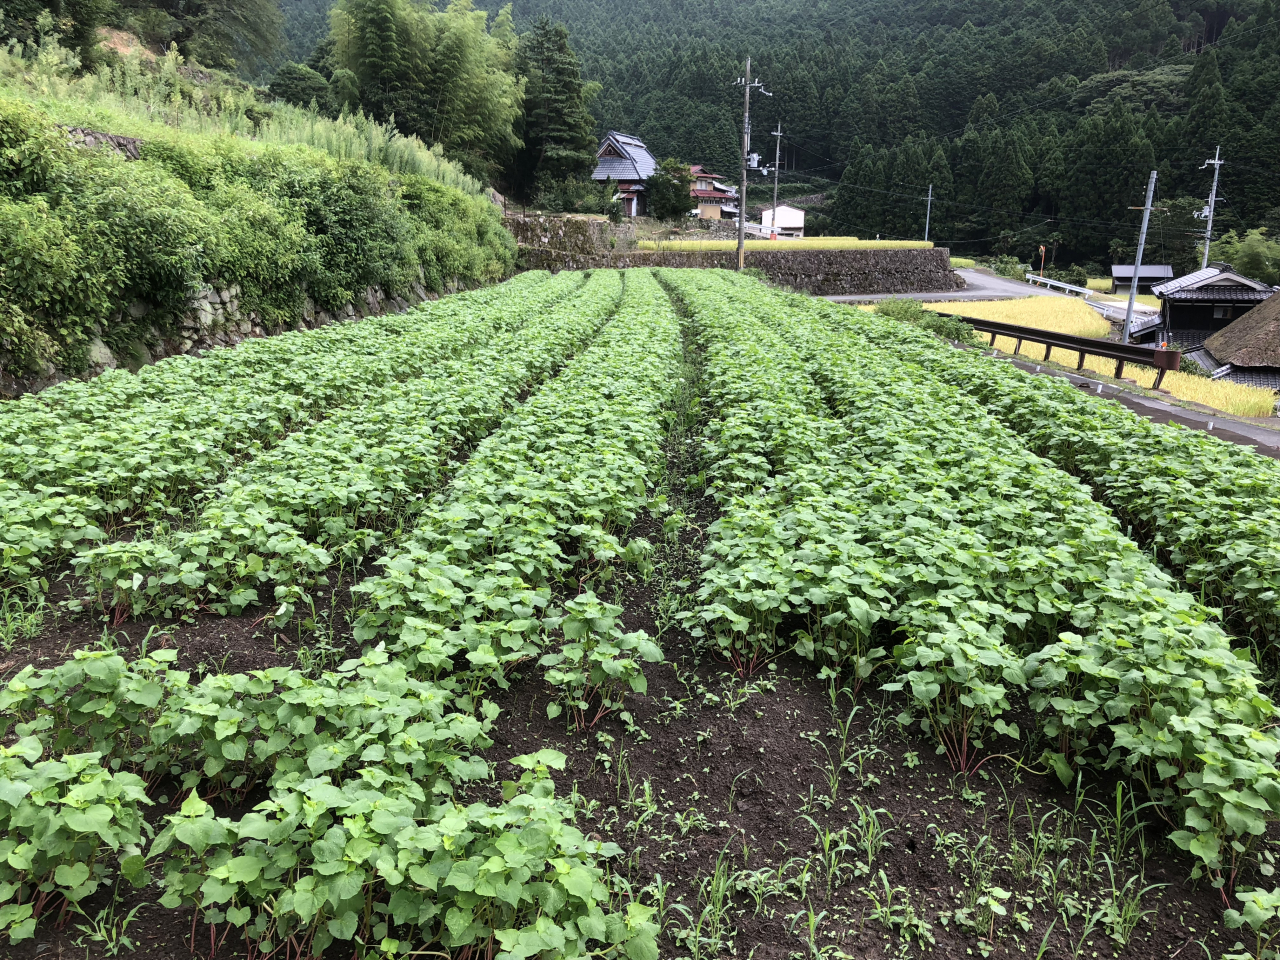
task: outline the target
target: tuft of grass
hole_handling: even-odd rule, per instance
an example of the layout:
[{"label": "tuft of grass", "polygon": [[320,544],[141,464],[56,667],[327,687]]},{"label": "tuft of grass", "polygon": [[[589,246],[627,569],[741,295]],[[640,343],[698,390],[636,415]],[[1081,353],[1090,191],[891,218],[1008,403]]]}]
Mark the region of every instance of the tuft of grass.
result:
[{"label": "tuft of grass", "polygon": [[1066,297],[1030,297],[1016,300],[932,303],[929,309],[942,313],[953,313],[985,320],[1021,325],[1054,332],[1078,336],[1104,338],[1111,333],[1110,323],[1081,299]]},{"label": "tuft of grass", "polygon": [[0,652],[8,652],[20,641],[28,641],[36,637],[44,626],[46,602],[43,596],[29,594],[24,591],[0,591]]},{"label": "tuft of grass", "polygon": [[[753,250],[841,250],[864,249],[933,249],[933,243],[921,241],[863,240],[853,237],[813,237],[809,238],[770,240],[760,239],[746,239],[746,248]],[[676,240],[642,240],[638,242],[638,249],[689,252],[719,252],[737,250],[737,240],[712,240],[680,239]]]},{"label": "tuft of grass", "polygon": [[976,267],[976,261],[972,259],[959,257],[950,257],[950,265],[952,269],[967,269]]},{"label": "tuft of grass", "polygon": [[300,144],[321,150],[340,160],[364,160],[385,166],[390,172],[420,174],[473,195],[483,195],[486,187],[445,156],[439,144],[429,146],[415,136],[404,137],[390,125],[379,123],[361,113],[332,119],[282,102],[260,103],[252,87],[226,79],[201,88],[205,97],[194,103],[180,95],[176,61],[169,56],[158,74],[143,68],[136,56],[124,58],[116,67],[76,76],[65,76],[30,70],[21,57],[0,45],[0,92],[41,109],[60,123],[145,139],[164,138],[166,130],[175,128],[190,133],[281,145]]}]

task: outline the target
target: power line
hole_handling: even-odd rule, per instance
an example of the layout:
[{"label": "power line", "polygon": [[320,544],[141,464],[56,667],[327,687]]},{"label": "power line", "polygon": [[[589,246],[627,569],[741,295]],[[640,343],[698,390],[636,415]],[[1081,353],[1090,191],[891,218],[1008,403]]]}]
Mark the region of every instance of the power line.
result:
[{"label": "power line", "polygon": [[[955,200],[947,200],[935,197],[933,202],[945,205],[1026,218],[1043,217],[1043,213],[1027,212],[968,203]],[[910,194],[857,184],[850,184],[824,177],[810,177],[810,178],[862,191],[920,201],[924,201],[926,197],[916,194]],[[1117,228],[1128,226],[1127,222],[1121,221],[1066,217],[1055,215],[1049,219],[1063,223],[1110,228]],[[788,175],[799,177],[807,176],[802,172],[794,172]]]}]

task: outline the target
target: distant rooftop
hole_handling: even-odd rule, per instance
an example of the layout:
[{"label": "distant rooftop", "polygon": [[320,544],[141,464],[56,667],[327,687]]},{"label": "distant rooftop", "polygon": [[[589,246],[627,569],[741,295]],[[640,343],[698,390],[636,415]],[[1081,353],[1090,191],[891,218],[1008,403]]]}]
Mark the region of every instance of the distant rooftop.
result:
[{"label": "distant rooftop", "polygon": [[1276,291],[1271,286],[1238,274],[1229,264],[1215,263],[1206,268],[1152,287],[1152,292],[1161,299],[1185,301],[1255,302],[1259,303],[1269,298]]},{"label": "distant rooftop", "polygon": [[[1143,264],[1139,274],[1141,278],[1154,280],[1161,279],[1171,279],[1175,276],[1171,265],[1147,265]],[[1119,280],[1131,280],[1134,275],[1135,265],[1114,265],[1111,269],[1112,277]]]},{"label": "distant rooftop", "polygon": [[640,182],[646,180],[658,167],[658,162],[639,138],[610,130],[597,151],[597,165],[591,179],[600,181],[611,179],[621,182]]}]

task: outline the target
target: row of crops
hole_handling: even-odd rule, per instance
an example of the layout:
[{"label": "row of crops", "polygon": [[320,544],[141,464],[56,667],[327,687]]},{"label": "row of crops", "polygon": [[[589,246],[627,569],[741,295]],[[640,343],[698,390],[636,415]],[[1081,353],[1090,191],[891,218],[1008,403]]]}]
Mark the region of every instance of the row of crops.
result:
[{"label": "row of crops", "polygon": [[[0,825],[0,926],[13,941],[31,937],[41,915],[82,899],[117,875],[137,885],[159,880],[165,907],[195,906],[200,922],[269,953],[286,943],[291,956],[316,955],[336,940],[355,941],[376,955],[401,956],[423,942],[455,948],[481,944],[511,958],[606,949],[634,959],[657,957],[652,910],[634,902],[615,908],[600,860],[620,852],[577,831],[572,803],[555,795],[549,772],[565,761],[552,750],[515,758],[520,778],[504,782],[502,803],[459,802],[457,787],[496,774],[482,754],[499,710],[485,698],[510,663],[540,652],[570,711],[592,693],[613,700],[644,683],[637,659],[660,659],[658,647],[617,627],[617,609],[584,592],[553,605],[553,594],[573,566],[644,550],[616,539],[646,500],[645,479],[660,451],[663,399],[678,387],[682,348],[680,321],[652,275],[609,272],[508,289],[503,303],[471,297],[470,322],[498,317],[522,334],[515,344],[499,333],[467,355],[473,372],[403,382],[423,402],[419,430],[452,443],[513,406],[520,386],[535,392],[485,437],[386,554],[386,572],[359,587],[373,598],[364,630],[387,638],[337,670],[314,677],[286,668],[192,679],[166,650],[129,662],[114,654],[84,651],[54,670],[23,669],[0,693]],[[239,817],[218,816],[213,806],[264,788],[270,798]],[[177,781],[186,798],[176,812],[147,820],[155,795]],[[222,535],[250,550],[255,531],[243,526]],[[431,497],[431,473],[417,473],[418,493]],[[206,583],[172,585],[176,593],[213,588]],[[547,284],[559,284],[557,297],[539,299]],[[328,419],[288,437],[298,441]]]},{"label": "row of crops", "polygon": [[657,957],[654,913],[615,884],[607,860],[623,852],[578,830],[574,799],[557,795],[552,777],[565,757],[547,749],[516,758],[513,779],[484,755],[504,718],[492,700],[520,664],[544,680],[567,724],[586,730],[646,689],[644,666],[664,653],[594,590],[620,565],[650,565],[653,546],[629,533],[646,511],[662,511],[663,444],[694,350],[701,354],[702,474],[721,514],[711,527],[690,632],[744,674],[791,647],[853,692],[869,685],[894,691],[958,772],[975,773],[1023,733],[1014,716],[1032,717],[1050,744],[1044,759],[1067,780],[1080,768],[1120,769],[1143,786],[1198,869],[1229,885],[1280,813],[1276,711],[1235,635],[1268,642],[1277,628],[1277,467],[1198,433],[1153,426],[1119,408],[889,320],[778,292],[722,271],[599,271],[526,276],[386,319],[286,337],[56,389],[0,408],[0,576],[36,591],[63,575],[77,603],[109,617],[237,614],[251,608],[285,619],[339,565],[367,564],[352,591],[361,656],[323,673],[282,668],[194,677],[165,649],[130,660],[108,650],[81,651],[55,669],[24,668],[0,689],[0,936],[31,938],[39,922],[111,883],[160,884],[166,908],[186,908],[218,938],[305,958],[345,940],[366,956],[406,956],[426,943],[499,955]]},{"label": "row of crops", "polygon": [[[706,293],[698,281],[684,281],[708,339],[708,402],[720,413],[708,439],[713,490],[723,509],[700,594],[702,623],[728,657],[747,664],[776,651],[783,622],[800,615],[807,624],[797,647],[829,670],[859,681],[879,671],[887,689],[900,689],[957,769],[975,770],[992,734],[1020,735],[1007,719],[1013,700],[1028,702],[1056,749],[1046,757],[1068,779],[1080,764],[1122,769],[1143,784],[1174,827],[1173,840],[1228,882],[1280,809],[1276,707],[1258,686],[1256,665],[1236,652],[1216,616],[1120,530],[1118,517],[1067,472],[1034,455],[1016,429],[1091,481],[1119,472],[1123,482],[1100,486],[1119,513],[1150,518],[1153,540],[1200,592],[1210,581],[1240,603],[1275,603],[1276,572],[1262,543],[1280,515],[1273,463],[1242,451],[1224,451],[1215,465],[1199,435],[1160,428],[1081,396],[1060,382],[1031,377],[887,320],[855,315],[739,283]],[[1197,506],[1194,486],[1208,472],[1208,505]],[[1160,457],[1143,437],[1166,441]],[[1096,421],[1112,428],[1088,434]]]}]

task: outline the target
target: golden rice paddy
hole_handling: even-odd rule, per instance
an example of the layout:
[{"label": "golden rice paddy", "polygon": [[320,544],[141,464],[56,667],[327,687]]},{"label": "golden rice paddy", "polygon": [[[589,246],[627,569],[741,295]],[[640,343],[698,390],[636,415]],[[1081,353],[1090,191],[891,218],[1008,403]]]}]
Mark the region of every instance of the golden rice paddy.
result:
[{"label": "golden rice paddy", "polygon": [[[1197,403],[1238,416],[1267,417],[1273,415],[1278,394],[1271,390],[1223,380],[1216,381],[1176,371],[1166,372],[1161,387],[1178,399]],[[1153,389],[1157,371],[1149,367],[1127,363],[1121,376],[1147,389]],[[1086,356],[1084,369],[1110,377],[1114,375],[1116,362],[1107,358]],[[1024,342],[1017,356],[1043,363],[1045,345]],[[1079,354],[1056,347],[1050,358],[1063,366],[1073,367]],[[996,337],[995,349],[1011,355],[1016,344],[1014,338]]]},{"label": "golden rice paddy", "polygon": [[[1081,336],[1102,338],[1110,333],[1110,324],[1081,300],[1053,297],[1034,297],[1019,300],[939,303],[927,305],[929,309]],[[1170,371],[1164,377],[1160,387],[1179,400],[1197,403],[1238,416],[1266,417],[1273,416],[1277,393],[1268,389]],[[1129,364],[1121,375],[1148,389],[1153,388],[1157,372],[1153,368]],[[1115,360],[1087,356],[1083,369],[1108,376],[1114,376]],[[1025,342],[1017,355],[1029,360],[1044,362],[1045,345]],[[1074,366],[1079,354],[1056,347],[1050,359],[1067,366]],[[996,337],[995,349],[1012,355],[1016,342],[1014,338]]]},{"label": "golden rice paddy", "polygon": [[1110,323],[1082,300],[1065,297],[1029,297],[1019,300],[948,302],[928,305],[928,309],[986,320],[1021,325],[1069,335],[1099,338],[1105,338],[1111,331]]}]

